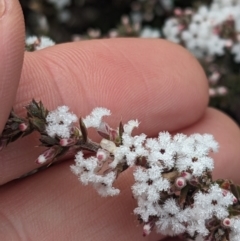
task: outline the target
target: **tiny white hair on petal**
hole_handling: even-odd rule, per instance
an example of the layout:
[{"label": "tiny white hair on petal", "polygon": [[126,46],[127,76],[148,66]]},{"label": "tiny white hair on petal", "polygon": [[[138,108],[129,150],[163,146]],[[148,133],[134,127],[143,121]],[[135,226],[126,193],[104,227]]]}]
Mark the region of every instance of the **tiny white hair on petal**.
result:
[{"label": "tiny white hair on petal", "polygon": [[110,116],[111,114],[110,110],[100,107],[96,107],[98,108],[94,108],[90,115],[86,116],[83,120],[84,123],[87,128],[91,127],[98,128],[100,125],[104,116]]},{"label": "tiny white hair on petal", "polygon": [[56,110],[50,111],[47,116],[46,119],[47,124],[46,129],[47,134],[52,137],[55,137],[56,135],[62,138],[69,138],[72,125],[78,120],[77,116],[74,114],[69,112],[69,107],[65,106],[58,106]]},{"label": "tiny white hair on petal", "polygon": [[138,120],[131,120],[129,121],[128,122],[128,123],[124,125],[124,132],[128,134],[129,135],[131,135],[133,129],[138,127],[140,123],[139,122]]}]

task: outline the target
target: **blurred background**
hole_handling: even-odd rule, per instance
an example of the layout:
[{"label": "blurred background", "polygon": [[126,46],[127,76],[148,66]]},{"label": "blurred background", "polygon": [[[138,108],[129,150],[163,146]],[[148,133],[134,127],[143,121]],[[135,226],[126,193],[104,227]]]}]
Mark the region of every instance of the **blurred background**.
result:
[{"label": "blurred background", "polygon": [[[199,61],[203,67],[209,80],[209,85],[210,105],[222,110],[233,118],[240,125],[240,0],[207,0],[203,1],[185,0],[68,0],[19,0],[22,6],[25,19],[27,38],[35,35],[40,43],[42,36],[47,37],[56,43],[60,43],[72,41],[81,41],[92,39],[123,37],[156,38],[163,38],[181,45],[188,49]],[[27,46],[26,49],[32,51],[37,49]],[[28,45],[32,44],[28,40]]]}]

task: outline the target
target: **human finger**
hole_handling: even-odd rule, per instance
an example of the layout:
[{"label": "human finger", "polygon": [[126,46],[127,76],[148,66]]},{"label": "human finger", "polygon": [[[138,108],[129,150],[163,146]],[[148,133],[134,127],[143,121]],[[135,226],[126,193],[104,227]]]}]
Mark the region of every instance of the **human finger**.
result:
[{"label": "human finger", "polygon": [[20,78],[21,71],[23,59],[24,49],[24,26],[23,17],[20,5],[18,0],[5,0],[1,1],[0,8],[0,29],[1,33],[0,38],[0,51],[1,55],[0,62],[0,98],[1,96],[0,105],[1,112],[0,119],[0,133],[1,133],[8,117],[15,100],[17,88]]},{"label": "human finger", "polygon": [[[52,109],[59,105],[67,105],[79,116],[85,116],[95,107],[101,106],[110,109],[113,114],[108,120],[113,127],[118,126],[120,119],[124,122],[130,119],[139,119],[141,123],[139,131],[152,136],[161,130],[173,131],[190,125],[198,120],[203,114],[208,102],[208,88],[206,78],[202,69],[196,60],[185,50],[177,45],[161,40],[123,39],[109,40],[89,41],[56,46],[42,51],[26,54],[21,81],[18,92],[16,104],[16,111],[23,110],[22,106],[27,104],[33,97],[42,101],[47,108]],[[34,135],[8,146],[0,155],[0,183],[4,183],[20,176],[36,168],[34,161],[41,152],[41,148],[32,148],[38,144],[38,136]]]},{"label": "human finger", "polygon": [[[69,170],[69,166],[72,161],[68,161],[52,167],[43,172],[27,178],[20,182],[14,182],[4,186],[0,189],[1,195],[0,208],[2,228],[4,226],[3,234],[14,234],[31,240],[35,234],[41,240],[43,239],[50,240],[54,239],[65,240],[71,232],[71,240],[77,240],[80,238],[83,240],[112,240],[116,236],[118,241],[125,240],[148,240],[155,241],[164,238],[159,234],[153,233],[146,238],[142,237],[141,225],[137,226],[137,221],[131,213],[136,205],[136,201],[132,197],[130,188],[133,183],[131,170],[122,173],[119,177],[115,184],[121,191],[119,196],[112,198],[100,198],[91,186],[85,187],[80,184],[77,179]],[[210,133],[214,135],[216,139],[220,144],[220,149],[219,154],[214,154],[214,158],[216,165],[216,170],[214,174],[214,178],[230,178],[239,182],[238,174],[234,177],[237,172],[239,166],[238,161],[240,156],[238,144],[240,140],[240,134],[237,125],[228,117],[216,110],[209,108],[201,119],[191,127],[177,131],[187,134],[198,133]],[[171,241],[179,239],[172,238]]]}]

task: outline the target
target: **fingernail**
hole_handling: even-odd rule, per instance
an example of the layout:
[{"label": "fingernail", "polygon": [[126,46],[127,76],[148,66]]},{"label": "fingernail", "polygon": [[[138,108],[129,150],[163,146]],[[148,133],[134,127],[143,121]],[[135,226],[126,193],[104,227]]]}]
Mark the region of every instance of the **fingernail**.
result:
[{"label": "fingernail", "polygon": [[5,10],[5,0],[0,0],[0,16],[1,18],[4,14]]}]

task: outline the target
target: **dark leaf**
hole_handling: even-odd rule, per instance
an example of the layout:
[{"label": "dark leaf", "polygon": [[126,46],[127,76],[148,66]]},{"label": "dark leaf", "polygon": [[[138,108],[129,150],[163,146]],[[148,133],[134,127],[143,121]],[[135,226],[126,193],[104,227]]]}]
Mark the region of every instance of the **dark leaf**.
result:
[{"label": "dark leaf", "polygon": [[34,118],[29,118],[29,121],[31,125],[32,125],[34,129],[36,129],[41,133],[43,133],[45,130],[45,121],[42,119],[38,119],[40,118],[32,117]]},{"label": "dark leaf", "polygon": [[80,118],[79,121],[80,128],[82,135],[83,141],[86,142],[87,142],[87,140],[88,134],[87,129],[83,121],[82,122],[82,118]]},{"label": "dark leaf", "polygon": [[42,135],[39,140],[41,141],[41,142],[44,146],[48,146],[49,147],[57,144],[58,142],[56,139],[46,135]]}]

